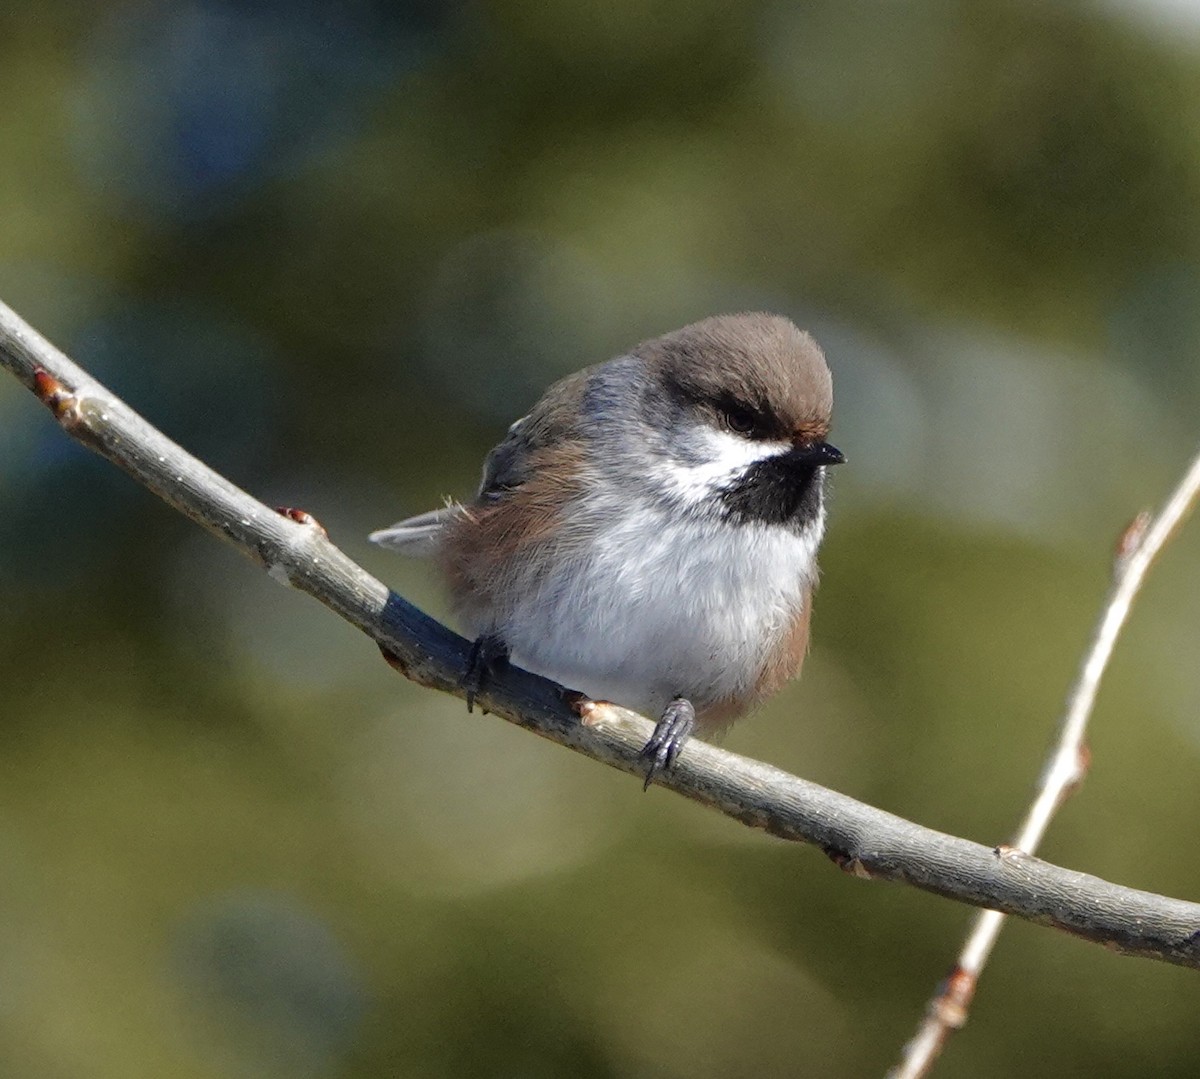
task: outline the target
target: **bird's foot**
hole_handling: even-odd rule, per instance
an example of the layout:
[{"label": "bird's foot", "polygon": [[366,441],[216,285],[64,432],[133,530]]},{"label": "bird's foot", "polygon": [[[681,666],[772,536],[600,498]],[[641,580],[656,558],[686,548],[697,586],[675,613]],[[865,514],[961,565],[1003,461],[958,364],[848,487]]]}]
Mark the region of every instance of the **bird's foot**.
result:
[{"label": "bird's foot", "polygon": [[490,675],[500,670],[508,661],[509,649],[502,639],[494,635],[485,635],[478,638],[473,642],[461,680],[461,684],[465,690],[468,712],[472,712],[477,695],[482,691]]},{"label": "bird's foot", "polygon": [[675,697],[667,705],[650,738],[640,753],[640,758],[648,761],[644,791],[657,776],[673,767],[683,746],[694,730],[696,719],[695,709],[689,700],[682,697]]}]

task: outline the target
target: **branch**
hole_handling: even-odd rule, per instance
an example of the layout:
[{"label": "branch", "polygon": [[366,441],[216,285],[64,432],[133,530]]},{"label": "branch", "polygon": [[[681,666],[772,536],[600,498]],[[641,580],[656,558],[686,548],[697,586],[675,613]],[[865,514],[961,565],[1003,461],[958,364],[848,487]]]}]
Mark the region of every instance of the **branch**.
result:
[{"label": "branch", "polygon": [[[1017,851],[1030,856],[1037,849],[1055,813],[1085,779],[1091,759],[1084,739],[1101,681],[1119,636],[1152,564],[1200,498],[1200,455],[1197,455],[1155,519],[1140,513],[1120,537],[1114,561],[1112,586],[1075,681],[1068,695],[1058,731],[1036,789],[1034,800],[1011,845]],[[954,966],[936,991],[913,1038],[905,1046],[900,1064],[889,1073],[889,1079],[919,1079],[929,1073],[951,1033],[965,1025],[978,981],[1003,926],[1005,915],[995,910],[984,910],[977,916]]]},{"label": "branch", "polygon": [[[694,740],[659,783],[742,822],[788,840],[816,845],[843,869],[858,877],[898,881],[965,903],[999,910],[1094,941],[1120,952],[1200,969],[1200,905],[1127,888],[1002,848],[995,849],[931,830],[763,764]],[[0,362],[45,403],[69,435],[117,464],[168,503],[244,553],[279,582],[309,594],[370,636],[395,666],[414,682],[458,696],[470,644],[405,601],[342,553],[308,513],[271,510],[182,450],[0,304]],[[484,708],[522,727],[641,778],[638,755],[653,728],[649,721],[621,708],[596,706],[536,675],[511,667],[488,682],[478,699]]]}]

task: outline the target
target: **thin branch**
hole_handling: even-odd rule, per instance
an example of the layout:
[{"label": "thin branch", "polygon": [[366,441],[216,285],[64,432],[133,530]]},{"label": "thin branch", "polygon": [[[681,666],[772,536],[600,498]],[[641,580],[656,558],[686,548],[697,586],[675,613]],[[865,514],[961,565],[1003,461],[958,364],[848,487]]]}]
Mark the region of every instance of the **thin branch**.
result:
[{"label": "thin branch", "polygon": [[[1064,712],[1029,810],[1009,848],[1028,856],[1034,854],[1056,812],[1085,779],[1091,758],[1084,738],[1101,682],[1119,636],[1152,564],[1200,498],[1200,458],[1198,454],[1156,517],[1140,513],[1120,537],[1114,559],[1113,583],[1074,684],[1067,695]],[[1005,915],[995,910],[983,910],[977,915],[956,962],[931,999],[914,1037],[905,1045],[900,1063],[889,1074],[889,1079],[919,1079],[929,1073],[951,1033],[965,1025],[979,978],[1003,926]]]},{"label": "thin branch", "polygon": [[[936,832],[753,760],[693,740],[659,783],[748,825],[789,840],[816,845],[840,867],[858,877],[898,881],[972,905],[996,909],[1103,944],[1120,952],[1200,969],[1200,905],[1120,886],[1029,857]],[[414,682],[462,697],[461,677],[470,644],[390,591],[341,552],[307,513],[268,509],[173,443],[0,304],[0,361],[46,404],[68,434],[125,469],[161,498],[240,550],[277,580],[316,598],[376,641],[392,663]],[[479,704],[500,717],[641,779],[638,755],[653,726],[646,719],[616,707],[596,707],[547,680],[511,666],[487,683]]]}]

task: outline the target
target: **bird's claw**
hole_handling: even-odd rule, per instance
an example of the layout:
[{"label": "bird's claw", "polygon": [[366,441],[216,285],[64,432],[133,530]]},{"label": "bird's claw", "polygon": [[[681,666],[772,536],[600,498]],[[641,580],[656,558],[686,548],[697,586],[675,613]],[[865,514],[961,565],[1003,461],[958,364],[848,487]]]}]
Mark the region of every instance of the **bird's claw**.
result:
[{"label": "bird's claw", "polygon": [[646,790],[657,776],[673,767],[683,746],[694,730],[696,719],[695,707],[685,697],[675,697],[667,705],[651,736],[638,757],[648,762],[643,789]]},{"label": "bird's claw", "polygon": [[468,711],[472,713],[476,698],[483,689],[490,675],[502,667],[508,660],[508,648],[501,638],[493,635],[484,635],[476,639],[472,644],[461,680],[465,693]]}]

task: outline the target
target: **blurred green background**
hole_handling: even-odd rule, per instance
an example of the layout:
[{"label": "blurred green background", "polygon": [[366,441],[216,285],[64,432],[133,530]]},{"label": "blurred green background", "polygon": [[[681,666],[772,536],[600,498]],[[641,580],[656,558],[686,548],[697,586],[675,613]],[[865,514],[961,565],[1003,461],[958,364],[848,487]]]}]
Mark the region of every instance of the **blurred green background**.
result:
[{"label": "blurred green background", "polygon": [[[1105,587],[1113,539],[1137,509],[1159,502],[1197,444],[1200,360],[1200,8],[1186,0],[730,3],[719,0],[445,3],[16,0],[0,8],[0,296],[177,440],[267,502],[309,508],[354,557],[440,617],[448,607],[430,570],[368,547],[367,531],[473,490],[482,454],[550,380],[701,315],[740,309],[776,309],[812,329],[829,353],[838,400],[834,439],[851,463],[837,472],[812,654],[805,675],[726,744],[926,824],[990,843],[1006,838],[1020,814]],[[774,841],[401,680],[365,639],[307,599],[285,591],[62,434],[16,381],[0,378],[0,1075],[28,1077],[603,1077],[878,1076],[896,1058],[972,913],[926,894],[842,876],[819,853]],[[1054,826],[1045,856],[1124,883],[1194,898],[1200,793],[1200,526],[1192,526],[1156,569],[1116,659],[1094,722],[1094,773]],[[1200,1072],[1196,973],[1124,958],[1053,932],[1015,923],[1005,933],[970,1022],[937,1071],[946,1077],[1193,1076]]]}]

